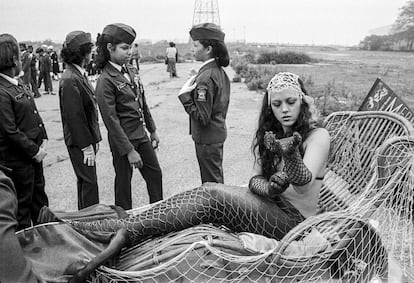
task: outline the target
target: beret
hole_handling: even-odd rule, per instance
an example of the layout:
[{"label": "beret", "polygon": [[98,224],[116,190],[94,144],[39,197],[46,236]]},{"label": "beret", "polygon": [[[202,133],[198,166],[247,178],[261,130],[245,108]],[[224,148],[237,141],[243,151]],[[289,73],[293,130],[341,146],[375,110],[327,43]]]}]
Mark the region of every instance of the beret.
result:
[{"label": "beret", "polygon": [[190,33],[191,38],[194,40],[206,40],[211,39],[220,41],[224,41],[225,34],[221,31],[220,27],[213,23],[204,23],[193,26],[189,33]]},{"label": "beret", "polygon": [[65,47],[74,51],[78,51],[81,46],[88,43],[92,43],[91,37],[91,33],[86,33],[82,31],[73,31],[68,34],[67,35],[64,44]]},{"label": "beret", "polygon": [[120,41],[125,43],[130,44],[135,40],[136,34],[135,30],[131,27],[128,25],[120,23],[113,23],[115,24],[110,24],[105,27],[102,33],[104,35],[109,35]]}]

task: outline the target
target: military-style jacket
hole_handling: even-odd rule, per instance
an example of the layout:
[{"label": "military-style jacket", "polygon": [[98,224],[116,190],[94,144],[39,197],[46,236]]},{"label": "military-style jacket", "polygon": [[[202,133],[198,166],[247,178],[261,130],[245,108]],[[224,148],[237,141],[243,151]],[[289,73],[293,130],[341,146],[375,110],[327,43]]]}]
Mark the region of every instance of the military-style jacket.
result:
[{"label": "military-style jacket", "polygon": [[4,78],[0,76],[0,162],[5,161],[29,161],[37,154],[39,147],[47,136],[44,124],[39,114],[35,104],[32,92],[19,81],[19,85],[15,86]]},{"label": "military-style jacket", "polygon": [[16,218],[17,212],[17,197],[15,189],[11,180],[0,170],[0,213],[1,217],[0,226],[0,282],[25,282],[29,283],[36,282],[41,282],[33,272],[31,262],[25,258],[18,240],[15,234],[17,226],[17,222]]},{"label": "military-style jacket", "polygon": [[143,86],[138,76],[128,67],[127,68],[131,82],[125,76],[109,63],[107,63],[98,79],[95,93],[103,120],[108,132],[108,138],[112,150],[116,150],[121,155],[127,154],[134,148],[130,141],[146,138],[147,136],[144,125],[147,129],[152,134],[156,129],[156,127],[145,98]]},{"label": "military-style jacket", "polygon": [[64,72],[60,81],[59,88],[60,107],[65,141],[67,146],[75,146],[81,149],[86,147],[91,144],[93,145],[102,140],[99,127],[97,106],[93,89],[89,82],[74,65],[68,64]]},{"label": "military-style jacket", "polygon": [[21,58],[22,66],[22,71],[24,72],[23,81],[26,85],[30,84],[31,78],[31,55],[28,51],[24,51],[22,54]]},{"label": "military-style jacket", "polygon": [[227,130],[225,121],[228,109],[230,93],[230,82],[228,77],[224,70],[217,65],[214,60],[201,67],[195,79],[197,86],[192,92],[181,94],[179,98],[190,118],[190,133],[195,142],[201,144],[206,144],[223,143],[227,136]]},{"label": "military-style jacket", "polygon": [[51,70],[51,62],[50,57],[48,53],[45,53],[41,56],[39,56],[39,71],[45,73],[49,73]]}]

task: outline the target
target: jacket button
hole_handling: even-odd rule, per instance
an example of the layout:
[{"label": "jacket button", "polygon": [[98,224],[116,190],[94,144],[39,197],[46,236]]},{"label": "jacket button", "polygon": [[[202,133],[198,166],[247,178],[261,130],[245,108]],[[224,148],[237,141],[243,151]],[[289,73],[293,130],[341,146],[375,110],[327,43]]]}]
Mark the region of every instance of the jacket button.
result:
[{"label": "jacket button", "polygon": [[42,128],[44,126],[41,124],[39,124],[39,127]]},{"label": "jacket button", "polygon": [[37,112],[38,111],[34,110],[34,114],[37,114]]}]

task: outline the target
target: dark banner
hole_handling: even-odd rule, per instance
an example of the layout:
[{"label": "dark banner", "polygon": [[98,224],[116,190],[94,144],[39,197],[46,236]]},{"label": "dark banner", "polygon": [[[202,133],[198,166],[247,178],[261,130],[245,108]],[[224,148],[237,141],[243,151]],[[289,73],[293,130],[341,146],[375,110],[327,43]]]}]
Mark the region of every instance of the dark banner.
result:
[{"label": "dark banner", "polygon": [[386,111],[396,113],[404,117],[408,120],[414,123],[414,113],[403,100],[396,95],[392,89],[387,86],[380,78],[377,78],[373,85],[371,89],[365,98],[358,111]]}]

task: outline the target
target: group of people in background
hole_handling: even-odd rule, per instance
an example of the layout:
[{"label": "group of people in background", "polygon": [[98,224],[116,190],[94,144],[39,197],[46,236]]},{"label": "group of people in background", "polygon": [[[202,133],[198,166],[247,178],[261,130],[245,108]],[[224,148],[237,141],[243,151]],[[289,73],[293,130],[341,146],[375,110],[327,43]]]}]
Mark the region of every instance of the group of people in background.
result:
[{"label": "group of people in background", "polygon": [[37,48],[34,52],[32,44],[27,46],[25,43],[19,43],[21,54],[23,76],[22,77],[23,82],[29,87],[34,94],[34,98],[39,98],[41,95],[39,91],[43,82],[44,88],[43,94],[49,94],[56,95],[53,91],[52,80],[58,80],[60,77],[60,66],[57,52],[53,50],[53,46],[48,46],[44,45]]},{"label": "group of people in background", "polygon": [[[270,82],[264,96],[253,147],[255,162],[248,188],[227,191],[222,188],[197,188],[189,196],[186,191],[173,197],[142,216],[119,222],[120,227],[129,221],[134,223],[143,239],[205,222],[229,225],[234,231],[249,231],[280,239],[291,229],[306,218],[316,213],[319,192],[325,172],[329,148],[329,136],[326,130],[319,127],[312,98],[308,96],[299,76],[289,73],[277,73]],[[91,63],[93,46],[91,35],[83,31],[74,31],[67,34],[61,53],[65,68],[59,83],[59,97],[64,139],[77,179],[78,209],[99,203],[99,197],[96,167],[96,156],[102,139],[98,121],[98,107],[108,133],[108,140],[112,154],[115,177],[114,183],[115,205],[127,210],[132,208],[131,181],[134,168],[138,169],[146,182],[150,204],[163,200],[162,172],[155,151],[160,142],[155,122],[147,103],[145,91],[138,72],[139,65],[131,66],[131,46],[136,36],[135,29],[125,24],[118,23],[106,25],[96,41],[95,64],[100,73],[95,89],[90,85],[85,68]],[[46,194],[42,162],[47,153],[47,134],[34,100],[35,93],[31,77],[25,84],[18,77],[26,60],[32,61],[33,55],[20,54],[18,42],[11,34],[1,34],[0,42],[0,214],[9,216],[0,225],[0,254],[13,253],[12,247],[16,249],[16,240],[13,236],[14,231],[36,225],[41,207],[50,205]],[[178,93],[178,98],[188,116],[202,182],[224,183],[223,168],[223,148],[227,135],[226,119],[230,100],[230,81],[223,68],[229,65],[230,58],[224,40],[225,35],[217,25],[210,23],[193,26],[190,33],[194,58],[202,63],[199,70],[187,80]],[[33,282],[27,279],[33,275],[30,265],[19,252],[13,257],[17,267],[7,267],[13,271],[3,275],[4,264],[0,264],[0,280],[6,282]],[[52,92],[50,73],[52,53],[39,48],[39,80],[44,80],[47,91]],[[249,206],[253,202],[267,211],[256,211],[248,216],[239,215],[227,221],[229,209],[239,209],[233,205]],[[166,57],[172,60],[171,76],[176,75],[175,65],[177,53],[173,44]],[[255,225],[240,226],[241,219],[253,219]],[[242,202],[232,203],[243,197],[238,190],[249,190]],[[151,229],[146,229],[146,217],[151,217]],[[214,213],[205,216],[205,207],[213,209]],[[175,215],[177,209],[190,212],[179,216]],[[260,214],[272,211],[270,220]],[[80,230],[85,229],[82,223],[75,224]]]}]

